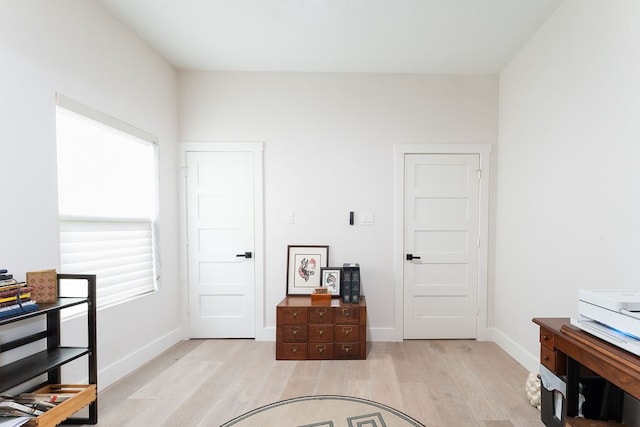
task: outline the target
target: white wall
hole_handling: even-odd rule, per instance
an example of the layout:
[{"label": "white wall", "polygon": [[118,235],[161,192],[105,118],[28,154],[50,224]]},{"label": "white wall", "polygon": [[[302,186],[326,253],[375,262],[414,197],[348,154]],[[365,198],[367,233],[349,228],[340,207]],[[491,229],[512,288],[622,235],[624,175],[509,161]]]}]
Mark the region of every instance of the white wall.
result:
[{"label": "white wall", "polygon": [[[26,271],[59,267],[57,212],[55,124],[55,96],[57,92],[138,127],[159,137],[161,199],[160,204],[160,244],[163,277],[160,290],[156,294],[98,312],[98,335],[99,385],[101,389],[181,338],[177,260],[176,157],[176,71],[94,2],[79,0],[3,0],[0,7],[0,127],[0,192],[4,205],[0,211],[0,268],[8,268],[17,278],[24,279]],[[73,341],[77,321],[65,337]]]},{"label": "white wall", "polygon": [[[340,266],[345,262],[359,262],[362,270],[363,292],[367,296],[370,338],[377,340],[390,339],[402,325],[395,325],[394,300],[393,248],[394,242],[393,146],[397,144],[497,143],[497,76],[465,76],[304,73],[215,72],[180,72],[178,77],[180,124],[179,139],[184,142],[203,141],[264,141],[265,201],[265,316],[259,338],[275,339],[275,306],[286,294],[286,253],[288,244],[325,244],[330,246],[329,261],[332,266]],[[348,226],[348,212],[373,213],[374,226]],[[285,214],[295,212],[295,225],[285,225]]]},{"label": "white wall", "polygon": [[532,371],[538,370],[538,330],[530,319],[534,317],[568,317],[577,315],[577,294],[580,289],[640,289],[637,269],[640,252],[640,180],[637,175],[640,156],[640,42],[640,1],[567,0],[500,75],[500,128],[498,158],[498,187],[495,289],[495,325],[498,341]]}]

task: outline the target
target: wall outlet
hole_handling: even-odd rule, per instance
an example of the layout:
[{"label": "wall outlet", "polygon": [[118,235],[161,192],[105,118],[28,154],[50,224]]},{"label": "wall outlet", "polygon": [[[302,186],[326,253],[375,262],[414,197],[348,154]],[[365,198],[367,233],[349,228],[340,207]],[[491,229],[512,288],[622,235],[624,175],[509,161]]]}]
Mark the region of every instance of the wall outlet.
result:
[{"label": "wall outlet", "polygon": [[294,212],[288,212],[285,216],[285,223],[289,225],[293,225],[294,223]]}]

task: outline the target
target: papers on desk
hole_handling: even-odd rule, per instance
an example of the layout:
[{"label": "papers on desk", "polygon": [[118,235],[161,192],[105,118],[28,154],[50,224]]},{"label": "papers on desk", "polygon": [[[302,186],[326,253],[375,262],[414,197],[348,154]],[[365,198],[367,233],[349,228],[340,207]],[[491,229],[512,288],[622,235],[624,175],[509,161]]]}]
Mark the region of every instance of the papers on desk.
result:
[{"label": "papers on desk", "polygon": [[0,417],[0,427],[18,427],[22,426],[27,423],[30,419],[33,419],[30,417]]}]

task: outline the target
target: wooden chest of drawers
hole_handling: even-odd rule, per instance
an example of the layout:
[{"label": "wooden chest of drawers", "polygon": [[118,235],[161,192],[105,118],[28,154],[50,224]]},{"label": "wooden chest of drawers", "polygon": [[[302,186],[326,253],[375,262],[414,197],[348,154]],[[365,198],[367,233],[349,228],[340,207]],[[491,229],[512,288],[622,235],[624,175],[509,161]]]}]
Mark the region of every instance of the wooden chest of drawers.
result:
[{"label": "wooden chest of drawers", "polygon": [[359,304],[346,304],[335,298],[329,303],[312,303],[310,296],[288,296],[277,305],[276,360],[305,360],[314,359],[318,360],[337,359],[366,359],[366,299],[362,296]]}]

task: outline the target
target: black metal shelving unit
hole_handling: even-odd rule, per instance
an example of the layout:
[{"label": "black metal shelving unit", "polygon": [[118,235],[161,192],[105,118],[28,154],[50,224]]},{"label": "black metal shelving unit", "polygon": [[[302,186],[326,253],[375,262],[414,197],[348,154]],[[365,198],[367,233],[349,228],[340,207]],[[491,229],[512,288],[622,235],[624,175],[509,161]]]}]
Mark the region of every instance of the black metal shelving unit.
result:
[{"label": "black metal shelving unit", "polygon": [[[97,385],[96,320],[96,276],[79,274],[57,274],[59,295],[61,280],[78,280],[86,283],[86,297],[68,297],[60,296],[55,303],[39,304],[38,310],[0,320],[0,327],[40,316],[46,316],[46,324],[45,329],[23,337],[0,343],[0,353],[16,349],[41,340],[46,340],[46,349],[29,355],[0,367],[0,393],[11,389],[45,374],[46,380],[35,388],[50,384],[59,384],[61,380],[61,366],[87,355],[88,383]],[[62,347],[60,341],[61,323],[61,310],[83,304],[87,306],[87,347]],[[97,424],[97,395],[95,400],[88,405],[88,416],[68,418],[64,424]]]}]

